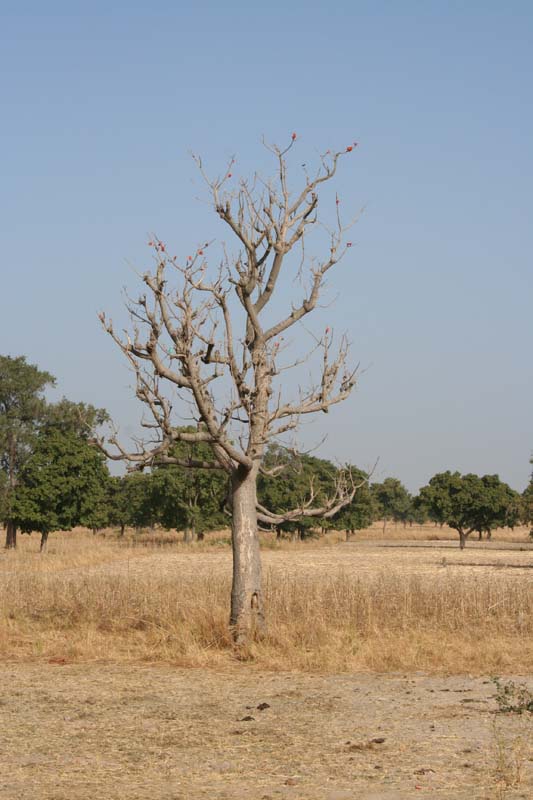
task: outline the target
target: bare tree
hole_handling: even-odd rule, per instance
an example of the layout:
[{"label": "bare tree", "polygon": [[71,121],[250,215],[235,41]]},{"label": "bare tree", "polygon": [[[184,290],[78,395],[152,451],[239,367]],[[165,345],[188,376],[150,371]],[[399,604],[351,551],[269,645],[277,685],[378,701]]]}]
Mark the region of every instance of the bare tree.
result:
[{"label": "bare tree", "polygon": [[[119,335],[106,315],[99,315],[105,329],[126,356],[136,376],[136,393],[150,415],[141,423],[152,432],[149,441],[137,439],[133,453],[120,443],[116,434],[99,443],[110,458],[128,461],[134,470],[159,464],[225,470],[229,477],[228,507],[232,521],[233,573],[230,622],[236,643],[243,644],[265,627],[258,525],[274,525],[303,516],[330,517],[352,499],[356,488],[348,471],[339,470],[336,490],[326,503],[317,503],[312,485],[304,503],[281,516],[258,504],[256,487],[268,443],[295,430],[303,417],[327,410],[348,397],[355,383],[355,372],[347,368],[348,342],[344,336],[335,350],[330,327],[315,340],[306,359],[319,358],[321,376],[310,388],[302,388],[296,401],[284,398],[282,373],[303,363],[302,357],[284,365],[284,335],[316,308],[329,271],[338,263],[351,243],[343,243],[347,226],[342,224],[338,198],[332,203],[334,226],[328,227],[318,219],[319,190],[335,176],[340,158],[354,149],[356,143],[339,152],[321,154],[316,172],[310,176],[305,167],[301,190],[289,193],[286,156],[295,144],[295,133],[286,149],[266,145],[276,161],[274,178],[243,180],[231,191],[233,159],[222,177],[208,179],[200,159],[194,158],[206,182],[214,210],[230,230],[238,247],[233,255],[224,245],[222,259],[215,272],[208,268],[206,252],[211,242],[206,242],[184,261],[168,255],[166,245],[155,236],[150,244],[155,258],[155,271],[142,275],[146,291],[136,300],[127,301],[133,327]],[[209,443],[213,459],[179,458],[172,454],[174,443]],[[322,259],[307,256],[307,233],[318,226],[325,235],[326,256]],[[286,276],[296,278],[300,297],[277,318],[270,304],[275,295],[278,309],[287,294]],[[184,416],[195,421],[195,432],[181,430]],[[182,420],[175,421],[177,403]]]}]

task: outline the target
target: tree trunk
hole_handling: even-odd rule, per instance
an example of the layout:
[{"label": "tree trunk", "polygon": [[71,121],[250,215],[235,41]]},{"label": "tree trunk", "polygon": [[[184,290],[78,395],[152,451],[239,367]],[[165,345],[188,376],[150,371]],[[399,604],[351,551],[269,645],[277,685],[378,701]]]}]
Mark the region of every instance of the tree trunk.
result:
[{"label": "tree trunk", "polygon": [[383,527],[382,531],[384,535],[385,533],[386,527],[386,523],[387,521],[384,517],[383,522]]},{"label": "tree trunk", "polygon": [[121,524],[120,527],[120,537],[123,537],[125,533],[125,524]]},{"label": "tree trunk", "polygon": [[355,529],[347,529],[345,533],[346,537],[346,542],[348,542],[352,539],[351,538],[355,531],[353,530]]},{"label": "tree trunk", "polygon": [[230,624],[236,645],[246,645],[254,635],[264,633],[265,625],[263,603],[262,580],[256,505],[256,491],[257,465],[249,471],[240,465],[232,475],[232,530],[233,574]]},{"label": "tree trunk", "polygon": [[478,536],[478,541],[481,541],[482,539],[482,531],[479,531]]},{"label": "tree trunk", "polygon": [[15,549],[17,545],[17,528],[14,522],[8,520],[6,524],[6,536],[5,549]]},{"label": "tree trunk", "polygon": [[42,532],[41,535],[40,552],[41,552],[45,551],[47,544],[48,536],[48,532]]},{"label": "tree trunk", "polygon": [[465,548],[466,542],[466,535],[463,531],[459,530],[460,544],[460,548],[461,550]]},{"label": "tree trunk", "polygon": [[197,541],[204,541],[205,537],[205,533],[204,531],[200,531],[197,535]]}]

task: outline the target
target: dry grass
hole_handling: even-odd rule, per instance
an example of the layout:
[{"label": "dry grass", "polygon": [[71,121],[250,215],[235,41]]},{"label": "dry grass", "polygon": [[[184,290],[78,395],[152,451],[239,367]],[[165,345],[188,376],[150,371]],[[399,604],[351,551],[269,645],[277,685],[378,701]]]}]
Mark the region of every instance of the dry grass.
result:
[{"label": "dry grass", "polygon": [[[244,657],[261,668],[329,672],[419,670],[455,673],[526,673],[533,662],[533,553],[472,548],[464,553],[442,549],[383,547],[371,543],[340,546],[332,535],[316,543],[271,545],[265,554],[265,581],[269,634],[263,641],[254,643]],[[144,537],[145,547],[134,546],[140,539],[97,536],[76,530],[73,534],[53,536],[48,554],[39,557],[37,540],[24,537],[18,553],[3,553],[0,562],[0,655],[3,659],[171,663],[182,666],[225,667],[236,662],[227,627],[230,582],[230,557],[224,533],[190,547],[177,542],[174,533]]]}]

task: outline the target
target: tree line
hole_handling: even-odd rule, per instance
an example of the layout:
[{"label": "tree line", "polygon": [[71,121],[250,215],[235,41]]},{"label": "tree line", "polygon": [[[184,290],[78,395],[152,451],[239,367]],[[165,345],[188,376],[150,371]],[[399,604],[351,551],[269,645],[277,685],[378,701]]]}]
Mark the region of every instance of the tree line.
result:
[{"label": "tree line", "polygon": [[[105,410],[64,399],[52,404],[44,399],[45,390],[55,384],[53,376],[20,357],[0,356],[0,518],[6,529],[6,548],[16,547],[17,533],[40,532],[42,549],[51,531],[67,531],[80,525],[94,530],[114,526],[123,534],[127,526],[140,530],[158,527],[182,531],[186,542],[203,538],[207,532],[228,527],[230,516],[228,479],[224,472],[196,466],[186,469],[175,463],[153,465],[151,469],[133,472],[120,477],[110,475],[104,455],[92,442],[98,428],[109,419]],[[346,531],[346,539],[378,520],[382,521],[384,534],[389,522],[406,526],[429,521],[456,529],[462,549],[471,533],[490,538],[494,529],[533,523],[533,476],[522,496],[494,475],[480,476],[447,471],[437,474],[414,496],[397,478],[389,477],[378,483],[366,471],[355,466],[349,467],[355,491],[351,500],[330,517],[300,515],[285,520],[287,510],[323,504],[336,492],[340,470],[329,460],[273,444],[266,451],[264,472],[258,478],[258,506],[270,508],[282,521],[263,526],[263,530],[274,530],[278,538],[303,539],[331,530]],[[189,442],[185,438],[175,442],[169,453],[175,461],[201,464],[209,458],[209,443]],[[194,427],[182,427],[183,434],[194,433]]]}]

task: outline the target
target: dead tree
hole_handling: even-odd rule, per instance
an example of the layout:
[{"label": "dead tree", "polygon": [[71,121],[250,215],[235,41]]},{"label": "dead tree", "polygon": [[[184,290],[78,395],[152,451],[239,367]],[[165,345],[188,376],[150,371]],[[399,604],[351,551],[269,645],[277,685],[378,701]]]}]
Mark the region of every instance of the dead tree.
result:
[{"label": "dead tree", "polygon": [[[137,300],[127,301],[133,328],[120,334],[104,314],[99,315],[105,329],[126,356],[136,376],[136,393],[150,415],[141,423],[153,432],[147,441],[136,441],[133,453],[124,447],[116,434],[99,443],[110,458],[127,461],[134,470],[158,464],[177,464],[185,468],[222,469],[228,474],[230,487],[228,504],[232,522],[233,574],[230,623],[236,643],[243,644],[265,627],[258,525],[274,526],[303,516],[330,517],[353,498],[355,487],[350,474],[339,469],[336,490],[326,503],[316,503],[312,485],[304,503],[281,516],[258,504],[256,486],[267,444],[294,431],[304,416],[326,411],[348,397],[355,383],[355,372],[347,367],[348,342],[344,336],[335,350],[331,328],[315,339],[307,358],[319,360],[320,379],[292,401],[284,396],[282,372],[302,364],[302,358],[285,364],[285,336],[316,308],[328,273],[352,244],[343,242],[347,226],[342,223],[338,197],[331,205],[334,224],[327,228],[318,218],[319,190],[335,176],[340,159],[356,145],[320,156],[317,171],[310,176],[304,168],[303,186],[293,195],[288,191],[287,156],[296,142],[294,133],[287,148],[266,145],[276,161],[275,176],[270,180],[241,180],[232,191],[233,159],[222,177],[208,180],[200,159],[194,157],[208,187],[214,210],[227,227],[238,247],[233,255],[224,245],[222,259],[213,273],[205,256],[212,241],[201,245],[187,258],[170,257],[164,243],[155,236],[151,242],[155,264],[154,271],[143,275],[145,290]],[[178,458],[171,454],[177,441],[209,444],[213,459]],[[327,235],[325,258],[310,258],[307,251],[307,233],[318,226]],[[299,300],[291,305],[287,299],[287,279],[298,279]],[[195,420],[195,432],[180,430],[184,417]],[[285,312],[276,317],[269,304],[276,296],[276,310],[285,303]]]}]

